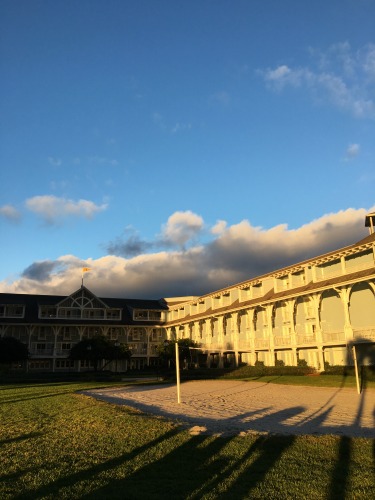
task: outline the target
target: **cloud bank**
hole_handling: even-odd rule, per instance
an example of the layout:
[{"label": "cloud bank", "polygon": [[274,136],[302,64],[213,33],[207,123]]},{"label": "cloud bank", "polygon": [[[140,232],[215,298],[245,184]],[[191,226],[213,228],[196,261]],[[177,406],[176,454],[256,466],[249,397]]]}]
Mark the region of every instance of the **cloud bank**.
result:
[{"label": "cloud bank", "polygon": [[[40,261],[32,263],[23,271],[19,278],[11,282],[4,281],[0,283],[0,292],[58,294],[70,294],[81,285],[81,267],[91,267],[91,272],[85,274],[85,285],[98,295],[105,297],[156,298],[186,295],[201,295],[260,275],[354,243],[369,234],[363,224],[365,215],[375,207],[367,209],[349,209],[325,215],[295,229],[289,229],[285,223],[267,229],[253,226],[248,219],[229,226],[225,221],[219,221],[211,228],[206,228],[202,217],[192,212],[177,212],[171,215],[154,242],[143,242],[132,235],[127,239],[113,246],[113,253],[96,259],[85,259],[72,255],[64,255],[53,261]],[[198,237],[203,234],[212,238],[203,244],[198,241]],[[153,250],[164,242],[166,247],[158,251]],[[129,256],[125,257],[126,250]]]}]

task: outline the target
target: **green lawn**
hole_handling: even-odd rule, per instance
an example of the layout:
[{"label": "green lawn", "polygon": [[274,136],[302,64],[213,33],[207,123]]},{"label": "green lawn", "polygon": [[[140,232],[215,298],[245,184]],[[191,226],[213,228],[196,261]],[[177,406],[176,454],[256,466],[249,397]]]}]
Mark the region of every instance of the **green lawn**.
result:
[{"label": "green lawn", "polygon": [[264,498],[291,499],[366,499],[375,498],[374,453],[373,443],[371,439],[324,436],[277,436],[259,435],[225,438],[210,436],[191,436],[172,422],[143,414],[126,407],[118,407],[81,395],[76,391],[101,386],[97,383],[51,383],[8,385],[0,386],[0,499],[78,499],[223,499]]},{"label": "green lawn", "polygon": [[[259,377],[249,377],[238,379],[240,380],[259,381],[278,384],[323,387],[335,387],[356,388],[356,380],[355,376],[327,375],[296,376],[290,375],[266,375]],[[375,389],[375,380],[359,379],[359,385],[368,389]]]}]

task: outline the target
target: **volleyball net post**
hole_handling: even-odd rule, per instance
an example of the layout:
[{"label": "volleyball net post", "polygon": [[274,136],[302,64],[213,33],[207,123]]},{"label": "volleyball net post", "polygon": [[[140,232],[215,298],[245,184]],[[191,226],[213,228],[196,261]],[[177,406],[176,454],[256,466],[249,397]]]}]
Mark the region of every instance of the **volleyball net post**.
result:
[{"label": "volleyball net post", "polygon": [[177,394],[177,403],[179,404],[181,403],[180,390],[180,378],[179,359],[179,349],[178,342],[176,342],[175,345],[176,366],[176,374]]}]

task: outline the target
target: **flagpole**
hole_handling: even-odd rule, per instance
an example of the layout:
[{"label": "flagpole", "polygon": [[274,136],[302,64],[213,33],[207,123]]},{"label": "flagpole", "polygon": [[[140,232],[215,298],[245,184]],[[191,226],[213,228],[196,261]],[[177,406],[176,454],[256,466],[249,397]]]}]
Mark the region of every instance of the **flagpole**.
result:
[{"label": "flagpole", "polygon": [[91,268],[85,267],[83,268],[82,269],[81,284],[82,289],[83,287],[83,283],[84,273],[87,272],[91,271]]}]

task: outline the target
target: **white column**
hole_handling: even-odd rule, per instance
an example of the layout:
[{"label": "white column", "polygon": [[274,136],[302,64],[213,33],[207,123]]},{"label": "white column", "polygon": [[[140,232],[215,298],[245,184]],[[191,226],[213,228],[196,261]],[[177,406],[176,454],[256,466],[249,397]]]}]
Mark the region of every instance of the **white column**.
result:
[{"label": "white column", "polygon": [[273,304],[269,304],[264,308],[266,309],[267,323],[268,327],[267,328],[267,332],[269,339],[269,346],[270,366],[274,366],[275,362],[274,351],[273,327],[272,314],[274,305]]},{"label": "white column", "polygon": [[232,313],[231,314],[231,323],[233,324],[232,333],[233,347],[235,359],[235,366],[238,367],[239,354],[238,351],[239,332],[238,317],[239,317],[238,312],[234,312]]},{"label": "white column", "polygon": [[348,340],[353,339],[353,331],[350,319],[349,306],[349,300],[351,288],[350,286],[346,288],[345,287],[340,289],[339,292],[340,297],[342,301],[344,309],[344,317],[345,321],[344,325],[345,339]]}]

